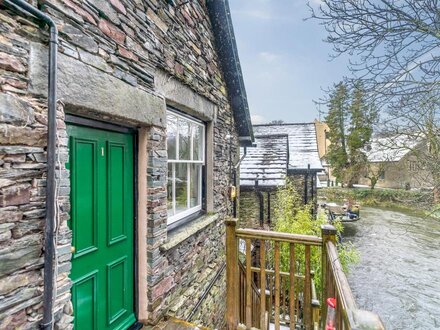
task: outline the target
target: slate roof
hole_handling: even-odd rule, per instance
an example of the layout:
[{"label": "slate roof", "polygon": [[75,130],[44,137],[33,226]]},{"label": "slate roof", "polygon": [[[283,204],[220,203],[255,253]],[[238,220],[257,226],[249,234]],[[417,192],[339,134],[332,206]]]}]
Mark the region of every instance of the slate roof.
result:
[{"label": "slate roof", "polygon": [[[259,182],[259,185],[268,187],[284,185],[287,174],[296,171],[307,171],[309,163],[311,171],[322,171],[323,169],[319,156],[316,135],[316,131],[314,123],[308,123],[304,124],[257,125],[253,127],[255,135],[255,147],[247,147],[247,153],[240,166],[240,186],[254,186],[257,178]],[[243,148],[241,152],[243,155]]]},{"label": "slate roof", "polygon": [[[288,146],[288,137],[285,133],[284,135],[279,135],[255,136],[255,143],[256,147],[248,147],[246,155],[240,166],[240,186],[254,186],[257,178],[259,186],[280,186],[285,184],[285,178],[287,174]],[[241,155],[243,155],[243,148],[241,151]]]},{"label": "slate roof", "polygon": [[289,170],[307,170],[309,163],[311,170],[318,171],[324,170],[319,157],[316,135],[315,123],[293,123],[295,124],[263,125],[254,125],[254,131],[255,135],[287,134],[289,142],[289,159],[288,166]]},{"label": "slate roof", "polygon": [[413,138],[406,136],[394,136],[390,137],[373,138],[369,146],[366,151],[368,162],[398,162],[415,147],[421,142],[421,138]]}]

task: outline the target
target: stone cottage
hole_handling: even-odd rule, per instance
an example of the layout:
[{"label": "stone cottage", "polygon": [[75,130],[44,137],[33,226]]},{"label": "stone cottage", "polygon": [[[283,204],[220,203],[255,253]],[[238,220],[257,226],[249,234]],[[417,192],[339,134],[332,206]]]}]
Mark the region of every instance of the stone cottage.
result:
[{"label": "stone cottage", "polygon": [[295,186],[304,204],[316,203],[318,173],[324,170],[319,156],[315,123],[278,124],[254,125],[255,141],[254,146],[242,148],[241,153],[243,158],[240,168],[240,220],[245,226],[256,227],[270,223],[273,218],[273,210],[275,203],[276,192],[278,188],[284,186],[286,177],[294,181]]},{"label": "stone cottage", "polygon": [[429,151],[426,140],[420,138],[418,139],[405,136],[390,136],[388,137],[375,137],[367,147],[365,152],[367,156],[367,163],[365,167],[364,172],[359,179],[359,184],[369,186],[371,185],[373,179],[375,182],[375,187],[399,189],[424,188],[430,189],[434,186],[433,181],[432,174],[424,168],[418,156],[421,156]]},{"label": "stone cottage", "polygon": [[252,144],[253,134],[227,0],[32,0],[31,5],[21,0],[5,0],[1,2],[0,29],[0,329],[49,329],[138,329],[144,324],[155,325],[168,315],[207,326],[223,328],[224,320],[224,219],[233,212],[230,196],[233,169],[239,158],[239,145]]}]

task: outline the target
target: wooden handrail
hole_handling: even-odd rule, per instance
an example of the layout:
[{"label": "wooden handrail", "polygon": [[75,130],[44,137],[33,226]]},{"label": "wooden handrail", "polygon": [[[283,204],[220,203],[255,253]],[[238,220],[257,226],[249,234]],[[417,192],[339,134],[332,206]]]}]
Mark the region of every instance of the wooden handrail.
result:
[{"label": "wooden handrail", "polygon": [[244,239],[258,239],[269,240],[277,242],[295,243],[305,245],[322,246],[322,238],[315,236],[303,235],[278,232],[261,230],[249,229],[240,229],[242,228],[236,230],[236,237]]},{"label": "wooden handrail", "polygon": [[[227,222],[227,249],[236,249],[239,240],[244,241],[245,248],[240,257],[243,261],[239,268],[243,267],[239,273],[239,314],[237,322],[233,322],[228,316],[228,325],[230,330],[238,322],[245,324],[246,328],[255,327],[268,330],[270,321],[274,323],[276,329],[280,329],[281,325],[288,325],[291,329],[295,329],[297,325],[302,326],[306,329],[312,329],[312,323],[317,322],[315,316],[320,314],[315,312],[319,306],[314,298],[312,307],[313,289],[313,273],[311,269],[311,248],[323,246],[321,237],[247,229],[234,229],[236,223]],[[288,261],[289,265],[288,271],[281,271],[281,249],[288,245],[289,257]],[[298,261],[295,248],[301,246],[305,247],[303,252],[304,261],[303,265],[296,265]],[[260,295],[254,297],[254,284],[258,285]],[[229,251],[228,255],[236,255]],[[228,237],[235,234],[235,238]],[[228,274],[233,274],[232,269]],[[232,297],[227,300],[232,302]],[[295,273],[301,269],[301,273]],[[227,285],[228,289],[233,285]],[[232,311],[232,305],[228,308]],[[234,244],[229,246],[228,242]],[[231,277],[229,281],[234,281]]]},{"label": "wooden handrail", "polygon": [[331,240],[326,243],[327,254],[328,258],[329,270],[333,278],[338,300],[337,302],[338,304],[337,309],[342,311],[341,315],[344,319],[344,323],[347,323],[351,325],[355,324],[353,316],[353,312],[358,309],[352,292],[349,286],[349,284],[342,267],[337,250],[336,246]]},{"label": "wooden handrail", "polygon": [[[261,327],[261,323],[258,318],[260,313],[248,314],[248,310],[259,310],[262,305],[261,295],[259,290],[253,281],[247,281],[247,271],[245,266],[239,260],[239,276],[240,288],[239,315],[239,319],[240,323],[246,324],[249,329],[251,324],[255,326]],[[250,299],[250,306],[248,306],[248,295]],[[249,291],[248,283],[250,283],[250,289]]]},{"label": "wooden handrail", "polygon": [[322,252],[323,262],[323,292],[324,302],[322,310],[322,318],[324,323],[327,315],[327,309],[326,298],[332,297],[336,299],[336,329],[362,329],[381,330],[385,328],[379,317],[375,314],[367,311],[359,310],[340,261],[335,238],[336,230],[327,226],[323,227],[323,243]]},{"label": "wooden handrail", "polygon": [[334,243],[329,240],[326,244],[327,246],[328,260],[331,266],[334,279],[335,279],[335,283],[341,297],[342,307],[347,310],[353,310],[357,309],[357,305],[353,294],[351,290],[347,279],[342,267],[336,247]]}]

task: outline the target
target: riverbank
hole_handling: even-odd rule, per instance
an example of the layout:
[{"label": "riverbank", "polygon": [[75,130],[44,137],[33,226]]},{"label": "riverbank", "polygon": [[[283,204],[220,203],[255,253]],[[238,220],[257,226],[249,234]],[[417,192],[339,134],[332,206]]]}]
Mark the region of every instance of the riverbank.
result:
[{"label": "riverbank", "polygon": [[395,189],[380,189],[358,188],[345,188],[333,187],[331,188],[320,188],[318,191],[318,198],[321,200],[325,200],[333,202],[341,202],[345,200],[350,200],[365,206],[394,209],[414,213],[421,215],[426,215],[432,211],[435,207],[432,191],[410,191]]}]

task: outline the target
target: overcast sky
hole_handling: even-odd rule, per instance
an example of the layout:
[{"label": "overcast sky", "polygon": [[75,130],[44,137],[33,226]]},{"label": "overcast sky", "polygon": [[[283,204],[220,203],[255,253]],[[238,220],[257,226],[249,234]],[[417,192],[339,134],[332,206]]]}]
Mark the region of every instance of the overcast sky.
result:
[{"label": "overcast sky", "polygon": [[[308,0],[229,0],[240,59],[253,123],[257,124],[280,119],[286,122],[310,122],[318,117],[318,109],[312,100],[317,100],[325,94],[322,90],[341,80],[343,76],[349,75],[347,68],[348,58],[340,58],[330,61],[331,46],[323,41],[326,36],[324,28],[315,20],[304,21],[310,14],[306,4]],[[320,0],[313,0],[312,3],[318,4]]]}]

